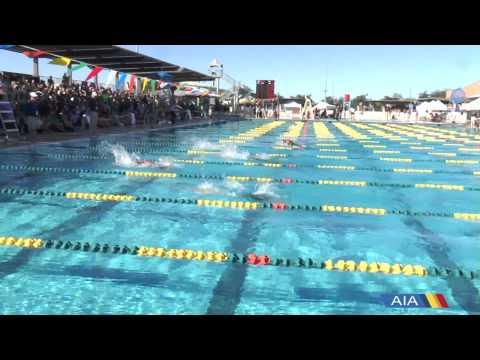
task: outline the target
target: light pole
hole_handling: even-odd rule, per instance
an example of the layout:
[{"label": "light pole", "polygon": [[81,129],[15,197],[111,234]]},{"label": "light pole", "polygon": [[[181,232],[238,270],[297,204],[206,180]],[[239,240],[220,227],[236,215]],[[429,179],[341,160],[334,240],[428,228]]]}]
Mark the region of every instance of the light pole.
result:
[{"label": "light pole", "polygon": [[216,90],[217,95],[219,95],[219,82],[221,77],[222,79],[223,75],[223,65],[218,59],[214,59],[209,65],[209,74],[215,78]]}]

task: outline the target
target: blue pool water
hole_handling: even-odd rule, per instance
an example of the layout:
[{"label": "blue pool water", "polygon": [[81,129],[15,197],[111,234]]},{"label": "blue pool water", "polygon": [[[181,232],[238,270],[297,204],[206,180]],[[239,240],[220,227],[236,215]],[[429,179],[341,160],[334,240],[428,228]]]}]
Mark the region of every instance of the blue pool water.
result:
[{"label": "blue pool water", "polygon": [[[479,281],[455,277],[412,277],[291,267],[245,266],[228,263],[214,263],[46,249],[35,250],[0,246],[0,314],[480,314]],[[41,197],[0,194],[0,236],[33,237],[42,239],[213,251],[266,254],[272,257],[328,259],[409,264],[479,270],[480,224],[446,217],[376,216],[298,211],[257,210],[253,211],[144,202],[101,202],[64,199],[60,197]],[[293,122],[285,122],[266,134],[238,146],[238,150],[259,153],[288,154],[286,158],[272,158],[271,163],[297,164],[296,168],[208,164],[200,165],[180,164],[170,172],[205,175],[270,177],[309,180],[346,180],[406,184],[429,183],[479,187],[478,164],[448,165],[446,159],[478,160],[480,153],[460,152],[457,147],[410,138],[406,140],[390,140],[349,124],[351,128],[399,154],[374,154],[373,149],[341,132],[333,123],[325,123],[339,147],[324,147],[316,145],[330,142],[316,138],[312,123],[306,124],[296,140],[307,146],[302,150],[274,149],[275,144]],[[107,170],[126,170],[96,151],[103,141],[143,149],[141,156],[151,160],[163,155],[157,149],[172,150],[167,155],[178,159],[241,162],[246,160],[222,159],[217,154],[193,155],[172,151],[192,149],[199,138],[214,143],[269,123],[261,120],[246,120],[215,125],[163,131],[152,131],[14,148],[0,151],[0,165]],[[277,184],[277,193],[285,204],[321,205],[326,204],[418,211],[480,213],[480,192],[388,187],[325,186],[305,184]],[[234,197],[227,195],[202,195],[192,191],[205,180],[192,178],[146,178],[90,173],[41,172],[1,169],[0,188],[65,192],[117,193],[156,197],[253,201],[245,194],[254,191],[256,183],[242,182],[245,189]],[[383,293],[443,293],[450,307],[445,309],[389,309],[378,299]],[[451,173],[409,174],[378,171],[319,169],[318,164],[353,166],[360,168],[418,168]],[[436,150],[413,150],[402,141],[421,142],[423,146],[433,146]],[[382,161],[380,157],[411,158],[413,163],[393,163]],[[454,158],[429,155],[428,151],[458,153]],[[317,158],[317,156],[349,156],[347,160]],[[332,148],[345,149],[346,153],[318,151]],[[222,180],[209,180],[214,186],[225,186]],[[71,159],[56,158],[51,155],[73,155]]]}]

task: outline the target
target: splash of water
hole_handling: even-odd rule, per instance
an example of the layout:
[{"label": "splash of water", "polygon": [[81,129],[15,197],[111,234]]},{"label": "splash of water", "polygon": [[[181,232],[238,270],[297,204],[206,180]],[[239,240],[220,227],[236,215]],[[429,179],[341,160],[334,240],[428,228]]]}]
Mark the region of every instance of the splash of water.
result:
[{"label": "splash of water", "polygon": [[193,148],[197,150],[217,150],[221,147],[217,144],[214,144],[208,141],[209,140],[200,139],[196,139],[193,144]]},{"label": "splash of water", "polygon": [[206,195],[209,194],[221,194],[222,192],[222,190],[218,187],[211,183],[207,181],[200,183],[194,190],[194,192]]},{"label": "splash of water", "polygon": [[277,189],[275,185],[270,183],[264,183],[257,186],[255,192],[252,193],[252,196],[261,199],[274,199],[279,198],[279,195],[276,193]]},{"label": "splash of water", "polygon": [[100,144],[99,148],[99,152],[105,154],[112,154],[115,159],[115,163],[117,166],[128,167],[134,167],[138,166],[138,161],[141,160],[139,156],[133,152],[129,153],[122,145],[116,144],[111,144],[105,141]]},{"label": "splash of water", "polygon": [[222,158],[229,159],[247,160],[249,157],[249,152],[245,151],[246,152],[239,151],[235,145],[229,145],[231,146],[227,146],[221,151],[220,155]]},{"label": "splash of water", "polygon": [[99,153],[103,155],[110,154],[114,155],[115,161],[115,165],[123,167],[132,167],[147,168],[151,167],[164,169],[172,167],[176,165],[173,158],[159,158],[158,161],[143,160],[136,154],[134,152],[130,153],[126,150],[124,146],[117,144],[112,144],[104,140],[99,146]]},{"label": "splash of water", "polygon": [[161,168],[167,168],[176,167],[180,167],[174,162],[174,158],[170,157],[160,157],[156,163],[157,166]]},{"label": "splash of water", "polygon": [[240,183],[236,181],[227,181],[229,180],[225,181],[224,186],[226,190],[226,195],[233,196],[237,196],[237,194],[245,190],[245,186]]},{"label": "splash of water", "polygon": [[271,155],[269,154],[264,153],[260,153],[255,155],[255,158],[259,160],[269,160],[271,159]]}]

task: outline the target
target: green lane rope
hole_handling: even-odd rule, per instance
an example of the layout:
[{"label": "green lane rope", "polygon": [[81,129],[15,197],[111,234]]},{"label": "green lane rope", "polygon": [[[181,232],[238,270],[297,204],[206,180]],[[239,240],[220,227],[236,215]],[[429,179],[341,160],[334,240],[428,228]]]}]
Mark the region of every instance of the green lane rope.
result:
[{"label": "green lane rope", "polygon": [[199,207],[233,208],[241,210],[255,210],[260,209],[283,210],[293,210],[310,211],[326,213],[342,213],[358,215],[372,215],[376,216],[393,215],[401,216],[432,217],[452,218],[458,220],[480,222],[480,214],[474,213],[465,213],[461,212],[447,213],[424,211],[394,210],[390,210],[379,208],[357,207],[324,204],[316,206],[304,205],[289,205],[282,203],[267,203],[197,199],[153,197],[119,194],[87,193],[46,191],[41,191],[5,188],[0,188],[0,194],[9,195],[47,197],[60,197],[65,199],[76,200],[103,201],[154,202],[171,203],[185,205],[195,205]]},{"label": "green lane rope", "polygon": [[114,175],[137,177],[185,178],[215,180],[228,180],[232,181],[265,183],[268,182],[284,184],[326,185],[343,186],[370,187],[378,187],[401,188],[409,189],[414,188],[421,188],[443,190],[468,191],[480,191],[480,187],[467,187],[462,185],[448,184],[413,184],[391,183],[383,183],[354,180],[336,180],[332,179],[316,180],[295,179],[287,178],[258,177],[246,175],[238,176],[228,175],[224,176],[218,175],[188,174],[164,172],[130,171],[118,170],[103,170],[72,168],[62,168],[42,167],[11,165],[0,165],[0,170],[9,171],[27,171],[43,173],[61,173],[84,174],[91,174]]},{"label": "green lane rope", "polygon": [[158,259],[163,259],[189,261],[203,261],[213,263],[225,263],[229,262],[243,266],[264,266],[293,267],[350,273],[351,272],[371,273],[378,275],[389,275],[426,277],[424,276],[445,278],[452,277],[458,277],[472,280],[480,278],[480,270],[473,271],[457,268],[453,269],[447,268],[409,264],[393,264],[382,262],[369,262],[363,261],[357,262],[350,260],[339,259],[334,262],[332,259],[324,260],[316,260],[310,257],[306,258],[298,257],[294,259],[280,257],[258,256],[254,254],[245,254],[209,251],[202,251],[187,249],[160,248],[130,245],[111,245],[107,243],[52,240],[46,240],[31,238],[20,238],[9,236],[0,236],[0,247],[10,247],[34,250],[42,249],[99,253],[113,255],[127,255],[143,257],[154,257]]}]

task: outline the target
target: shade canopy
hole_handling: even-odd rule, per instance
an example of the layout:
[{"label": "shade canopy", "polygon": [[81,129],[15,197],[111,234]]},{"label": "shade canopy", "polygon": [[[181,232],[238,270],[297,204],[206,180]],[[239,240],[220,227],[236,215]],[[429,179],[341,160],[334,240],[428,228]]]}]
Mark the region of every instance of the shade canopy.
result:
[{"label": "shade canopy", "polygon": [[89,65],[101,67],[115,71],[137,75],[155,80],[161,80],[166,77],[173,82],[192,81],[212,81],[214,78],[196,71],[158,59],[115,45],[17,45],[7,50],[21,53],[34,50],[47,52],[43,57],[54,59],[61,57],[67,58],[72,60],[72,64],[85,63]]}]

